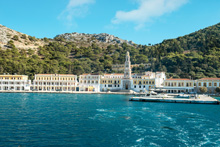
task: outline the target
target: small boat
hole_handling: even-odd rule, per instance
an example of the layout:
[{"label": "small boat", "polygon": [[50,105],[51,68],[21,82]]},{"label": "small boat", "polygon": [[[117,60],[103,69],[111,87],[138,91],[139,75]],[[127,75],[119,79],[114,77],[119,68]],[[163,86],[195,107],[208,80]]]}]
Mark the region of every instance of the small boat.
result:
[{"label": "small boat", "polygon": [[176,97],[177,98],[190,98],[190,96],[189,95],[181,94]]}]

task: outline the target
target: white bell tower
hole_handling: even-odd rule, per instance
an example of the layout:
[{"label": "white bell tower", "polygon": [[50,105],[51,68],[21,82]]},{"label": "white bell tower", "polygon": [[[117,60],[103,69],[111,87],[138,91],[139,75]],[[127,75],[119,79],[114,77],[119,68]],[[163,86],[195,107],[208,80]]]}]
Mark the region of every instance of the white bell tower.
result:
[{"label": "white bell tower", "polygon": [[129,52],[127,50],[125,64],[124,71],[123,86],[123,90],[131,90],[132,79],[131,72],[131,65]]},{"label": "white bell tower", "polygon": [[132,79],[131,74],[131,65],[129,52],[127,50],[126,57],[125,65],[124,72],[124,79]]}]

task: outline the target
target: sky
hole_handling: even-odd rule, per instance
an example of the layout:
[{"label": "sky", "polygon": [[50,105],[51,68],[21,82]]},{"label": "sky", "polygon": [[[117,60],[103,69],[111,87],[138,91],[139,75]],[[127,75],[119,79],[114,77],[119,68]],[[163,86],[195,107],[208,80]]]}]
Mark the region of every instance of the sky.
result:
[{"label": "sky", "polygon": [[209,26],[214,25],[220,22],[220,0],[1,0],[0,5],[0,24],[12,29],[39,38],[47,37],[48,38],[53,38],[59,34],[76,32],[81,33],[89,33],[91,34],[106,33],[113,35],[126,40],[130,40],[138,44],[154,44],[159,43],[166,39],[176,38],[191,33]]}]

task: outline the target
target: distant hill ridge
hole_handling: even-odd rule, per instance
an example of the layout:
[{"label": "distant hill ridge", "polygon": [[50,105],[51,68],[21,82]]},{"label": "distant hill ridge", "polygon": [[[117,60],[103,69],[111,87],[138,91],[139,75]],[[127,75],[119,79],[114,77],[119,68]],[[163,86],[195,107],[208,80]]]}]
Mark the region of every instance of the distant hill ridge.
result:
[{"label": "distant hill ridge", "polygon": [[58,35],[54,38],[55,40],[58,39],[62,38],[66,40],[67,41],[73,42],[77,44],[78,43],[82,42],[86,44],[90,44],[91,45],[92,43],[101,44],[112,45],[125,43],[130,45],[134,45],[135,43],[131,41],[121,39],[118,37],[113,36],[115,35],[106,34],[108,33],[93,34],[79,33],[76,32],[72,33],[67,33]]},{"label": "distant hill ridge", "polygon": [[[108,33],[93,34],[79,33],[75,32],[73,33],[67,33],[58,35],[53,38],[55,39],[49,39],[48,42],[51,41],[69,41],[75,43],[78,47],[83,46],[87,47],[93,44],[94,43],[100,46],[105,48],[110,45],[114,45],[116,44],[120,45],[123,43],[125,43],[129,45],[135,45],[135,43],[131,41],[121,39],[118,37],[113,36],[115,35],[106,34]],[[16,47],[22,49],[30,49],[28,48],[34,49],[38,49],[38,46],[42,46],[46,44],[47,44],[44,39],[39,39],[17,31],[11,29],[4,26],[0,24],[0,46],[3,48],[7,48],[7,45],[8,41],[13,40]],[[18,39],[14,39],[13,37],[18,35]],[[28,39],[30,38],[33,38],[33,40]],[[22,36],[26,36],[27,37],[22,37]]]}]

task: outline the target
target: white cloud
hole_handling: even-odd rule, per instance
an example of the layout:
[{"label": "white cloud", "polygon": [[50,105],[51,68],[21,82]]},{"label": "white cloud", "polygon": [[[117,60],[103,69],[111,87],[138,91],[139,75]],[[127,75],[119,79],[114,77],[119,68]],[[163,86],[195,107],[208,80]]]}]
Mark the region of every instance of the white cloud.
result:
[{"label": "white cloud", "polygon": [[159,17],[167,13],[168,13],[172,12],[176,10],[181,6],[187,3],[189,1],[187,0],[136,0],[136,1],[139,5],[138,9],[135,9],[127,12],[123,11],[117,11],[115,17],[112,21],[113,24],[117,24],[125,22],[133,22],[137,25],[135,28],[135,29],[139,29],[143,27],[145,24],[145,23],[150,21],[154,18]]},{"label": "white cloud", "polygon": [[88,6],[91,4],[95,3],[95,0],[69,0],[69,2],[65,9],[66,10],[63,10],[61,14],[58,17],[58,19],[64,21],[65,24],[69,27],[74,26],[76,27],[77,25],[74,19],[74,18],[78,17],[82,17],[86,16],[86,15],[88,11]]}]

